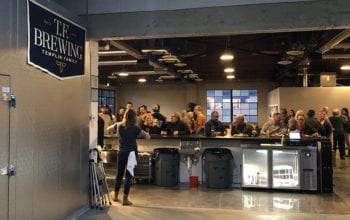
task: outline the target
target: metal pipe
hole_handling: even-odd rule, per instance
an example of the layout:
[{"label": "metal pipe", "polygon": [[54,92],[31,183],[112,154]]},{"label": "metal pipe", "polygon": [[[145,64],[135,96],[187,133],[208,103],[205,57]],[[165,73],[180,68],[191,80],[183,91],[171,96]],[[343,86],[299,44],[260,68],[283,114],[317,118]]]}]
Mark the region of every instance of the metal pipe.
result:
[{"label": "metal pipe", "polygon": [[308,79],[307,68],[303,68],[303,87],[308,87]]}]

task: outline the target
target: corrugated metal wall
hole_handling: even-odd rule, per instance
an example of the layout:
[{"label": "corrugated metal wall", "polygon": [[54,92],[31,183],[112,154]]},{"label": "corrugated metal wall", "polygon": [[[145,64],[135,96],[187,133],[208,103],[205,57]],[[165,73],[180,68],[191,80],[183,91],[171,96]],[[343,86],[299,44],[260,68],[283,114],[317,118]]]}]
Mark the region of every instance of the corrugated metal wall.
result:
[{"label": "corrugated metal wall", "polygon": [[85,76],[61,81],[27,64],[27,32],[26,1],[22,0],[16,1],[8,0],[0,2],[0,13],[2,17],[0,23],[0,72],[11,76],[12,91],[17,97],[17,108],[11,109],[10,150],[11,162],[17,166],[17,175],[10,179],[10,219],[63,219],[88,204],[88,177],[89,121],[90,85],[89,68],[87,64]]}]

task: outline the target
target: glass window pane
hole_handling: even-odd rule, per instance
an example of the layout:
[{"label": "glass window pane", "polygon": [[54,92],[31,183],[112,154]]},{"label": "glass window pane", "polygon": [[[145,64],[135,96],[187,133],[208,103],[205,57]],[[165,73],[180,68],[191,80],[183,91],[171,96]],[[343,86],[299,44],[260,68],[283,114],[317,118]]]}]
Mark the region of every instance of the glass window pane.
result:
[{"label": "glass window pane", "polygon": [[249,109],[249,104],[241,104],[241,109]]},{"label": "glass window pane", "polygon": [[230,109],[231,107],[231,103],[223,103],[223,107],[222,105],[223,109]]},{"label": "glass window pane", "polygon": [[224,116],[230,116],[231,114],[231,110],[223,110],[222,113]]},{"label": "glass window pane", "polygon": [[223,116],[222,121],[223,122],[230,122],[231,118],[230,120],[230,116]]},{"label": "glass window pane", "polygon": [[250,103],[249,106],[250,109],[257,109],[257,103]]},{"label": "glass window pane", "polygon": [[207,96],[214,96],[215,92],[214,94],[214,90],[207,90]]},{"label": "glass window pane", "polygon": [[240,90],[232,90],[232,96],[240,96]]},{"label": "glass window pane", "polygon": [[250,121],[248,122],[257,123],[258,121],[258,116],[250,116]]},{"label": "glass window pane", "polygon": [[249,114],[252,115],[257,115],[257,110],[253,109],[250,109]]},{"label": "glass window pane", "polygon": [[249,115],[249,110],[241,110],[242,114],[247,115]]},{"label": "glass window pane", "polygon": [[229,122],[234,118],[236,114],[241,114],[245,115],[247,121],[250,121],[256,123],[258,119],[257,111],[258,107],[258,93],[256,89],[244,90],[207,90],[207,115],[208,121],[213,110],[217,110],[219,112],[220,118],[223,122]]},{"label": "glass window pane", "polygon": [[223,90],[214,90],[215,92],[214,91],[215,96],[222,96],[223,92]]},{"label": "glass window pane", "polygon": [[233,110],[233,114],[236,115],[241,113],[241,112],[240,108],[239,110]]}]

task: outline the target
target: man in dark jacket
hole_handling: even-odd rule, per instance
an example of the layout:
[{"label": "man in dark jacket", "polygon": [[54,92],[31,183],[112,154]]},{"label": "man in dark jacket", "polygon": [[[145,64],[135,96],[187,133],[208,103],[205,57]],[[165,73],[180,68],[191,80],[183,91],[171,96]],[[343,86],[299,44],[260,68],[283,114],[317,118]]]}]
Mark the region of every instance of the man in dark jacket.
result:
[{"label": "man in dark jacket", "polygon": [[180,114],[176,112],[174,112],[174,113],[171,117],[171,122],[168,123],[165,130],[160,133],[163,135],[169,135],[173,136],[184,135],[189,135],[190,133],[189,129],[185,122],[184,123],[181,119],[180,121]]},{"label": "man in dark jacket", "polygon": [[160,105],[156,104],[154,106],[153,104],[152,111],[153,111],[152,113],[153,119],[154,117],[155,125],[159,128],[161,129],[159,130],[165,130],[166,128],[166,117],[160,113]]},{"label": "man in dark jacket", "polygon": [[206,136],[223,136],[226,134],[226,130],[224,126],[221,121],[218,120],[219,116],[219,115],[218,111],[212,111],[211,115],[211,119],[205,124],[205,127],[204,132]]},{"label": "man in dark jacket", "polygon": [[312,133],[320,133],[321,129],[321,125],[317,118],[313,117],[315,116],[315,111],[313,109],[309,109],[307,113],[307,117],[305,119],[305,125],[311,128],[312,129]]},{"label": "man in dark jacket", "polygon": [[334,130],[333,131],[333,150],[336,151],[338,145],[341,160],[345,160],[345,148],[344,131],[345,123],[343,119],[339,116],[339,109],[333,109],[331,118],[330,116],[329,118],[329,122],[330,121]]}]

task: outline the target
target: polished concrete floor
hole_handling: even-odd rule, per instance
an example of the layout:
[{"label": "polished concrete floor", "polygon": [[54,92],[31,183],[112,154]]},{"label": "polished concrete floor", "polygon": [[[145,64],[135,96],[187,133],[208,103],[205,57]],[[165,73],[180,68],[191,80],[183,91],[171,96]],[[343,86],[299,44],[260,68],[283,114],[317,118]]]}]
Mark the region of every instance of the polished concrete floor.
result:
[{"label": "polished concrete floor", "polygon": [[119,203],[113,202],[113,206],[106,206],[104,210],[91,209],[78,219],[114,219],[133,220],[164,219],[168,220],[177,219],[185,220],[214,219],[231,219],[233,218],[242,220],[267,219],[275,219],[279,220],[292,219],[350,219],[350,157],[346,157],[344,161],[337,157],[334,169],[334,193],[323,194],[275,191],[264,191],[233,189],[227,190],[214,190],[203,187],[191,188],[184,184],[177,187],[172,187],[168,188],[145,184],[133,184],[130,194],[130,200],[135,204],[129,207],[123,206]]}]

